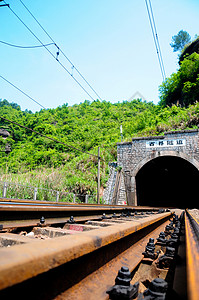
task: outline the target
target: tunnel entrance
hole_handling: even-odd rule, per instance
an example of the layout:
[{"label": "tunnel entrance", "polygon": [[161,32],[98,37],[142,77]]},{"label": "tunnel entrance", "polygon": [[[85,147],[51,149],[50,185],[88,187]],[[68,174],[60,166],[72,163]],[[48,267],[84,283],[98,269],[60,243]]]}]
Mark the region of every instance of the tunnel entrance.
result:
[{"label": "tunnel entrance", "polygon": [[137,205],[152,206],[157,207],[161,207],[194,208],[199,208],[197,197],[198,197],[199,172],[196,167],[184,159],[178,157],[170,156],[162,156],[154,159],[145,164],[138,172],[136,176]]}]

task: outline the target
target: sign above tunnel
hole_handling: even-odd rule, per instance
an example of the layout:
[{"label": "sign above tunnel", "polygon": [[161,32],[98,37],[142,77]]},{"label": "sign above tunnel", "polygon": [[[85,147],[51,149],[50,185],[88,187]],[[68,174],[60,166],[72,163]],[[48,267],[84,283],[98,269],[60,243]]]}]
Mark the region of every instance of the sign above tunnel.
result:
[{"label": "sign above tunnel", "polygon": [[186,144],[186,140],[184,139],[171,139],[169,140],[158,140],[146,141],[146,148],[153,148],[162,147],[160,148],[167,147],[174,147],[185,146]]}]

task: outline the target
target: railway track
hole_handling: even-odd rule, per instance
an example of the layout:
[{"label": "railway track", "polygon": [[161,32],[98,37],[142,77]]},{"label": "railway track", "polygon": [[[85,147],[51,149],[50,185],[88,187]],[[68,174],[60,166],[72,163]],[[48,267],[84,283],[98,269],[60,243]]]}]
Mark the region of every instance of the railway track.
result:
[{"label": "railway track", "polygon": [[[185,222],[181,213],[177,215],[168,210],[156,208],[144,207],[109,206],[105,205],[100,206],[94,205],[58,204],[52,203],[1,199],[0,204],[0,299],[10,299],[13,295],[25,299],[156,299],[153,295],[159,295],[160,299],[198,299],[198,292],[196,284],[198,280],[197,273],[198,261],[197,234],[191,235],[188,230],[192,231],[192,225],[188,225],[190,212],[186,212]],[[186,241],[188,264],[184,264],[185,235],[189,237]],[[194,251],[189,251],[194,239],[196,247]],[[193,263],[195,267],[194,281],[191,270]],[[186,279],[186,268],[189,274]],[[180,256],[181,264],[177,261]]]}]

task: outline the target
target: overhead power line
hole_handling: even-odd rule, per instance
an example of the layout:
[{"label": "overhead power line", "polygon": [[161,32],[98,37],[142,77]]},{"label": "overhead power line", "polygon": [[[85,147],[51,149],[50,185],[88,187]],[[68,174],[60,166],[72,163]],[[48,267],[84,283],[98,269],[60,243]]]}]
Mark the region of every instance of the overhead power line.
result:
[{"label": "overhead power line", "polygon": [[55,45],[54,43],[50,43],[42,45],[27,46],[24,46],[12,44],[4,41],[0,41],[0,43],[13,47],[17,48],[28,49],[37,48],[46,47],[51,45]]},{"label": "overhead power line", "polygon": [[0,78],[1,78],[9,84],[20,92],[31,100],[37,104],[41,107],[45,109],[48,109],[46,108],[41,104],[26,93],[12,83],[11,82],[1,75],[0,74]]},{"label": "overhead power line", "polygon": [[[11,11],[17,18],[26,28],[39,42],[48,52],[62,67],[74,80],[85,92],[93,101],[94,99],[86,90],[79,82],[68,70],[58,59],[56,54],[56,57],[43,43],[34,33],[23,21],[12,9],[9,5],[9,8]],[[6,4],[5,0],[3,0],[5,4]],[[58,51],[57,53],[59,53]],[[58,49],[59,51],[59,48]]]},{"label": "overhead power line", "polygon": [[[73,75],[64,65],[64,64],[59,61],[58,57],[60,52],[66,57],[68,61],[70,61],[59,47],[50,36],[48,33],[48,35],[53,42],[57,48],[57,51],[55,56],[45,45],[37,36],[24,22],[14,11],[9,5],[8,7],[10,10],[15,16],[26,28],[38,41],[48,52],[60,65],[73,79],[81,88],[92,100],[95,100],[90,94],[83,86]],[[84,80],[95,93],[96,93],[94,89],[91,86],[85,79],[78,70],[78,73]],[[36,21],[36,19],[33,15],[23,3],[24,6],[34,18]],[[38,21],[36,22],[41,25],[39,26],[47,33],[45,30]],[[70,62],[72,65],[72,69],[73,69],[77,70],[74,65]],[[6,4],[7,4],[5,0],[2,1]],[[101,99],[97,93],[97,96]]]},{"label": "overhead power line", "polygon": [[[0,116],[1,119],[5,121],[16,125],[20,127],[35,133],[43,137],[55,142],[56,143],[62,144],[63,145],[74,150],[87,154],[94,157],[98,158],[98,155],[93,154],[89,152],[83,150],[67,144],[65,143],[50,137],[45,135],[30,128],[20,124],[14,121],[12,121],[3,117]],[[100,159],[105,162],[106,162],[105,160],[100,157]]]},{"label": "overhead power line", "polygon": [[[83,153],[85,153],[98,158],[98,156],[91,153],[77,148],[62,142],[47,136],[36,131],[32,129],[22,125],[18,123],[2,117],[0,115],[0,118],[7,122],[12,123],[18,126],[31,131],[41,136],[51,140],[58,143],[62,144],[68,147]],[[27,97],[36,103],[43,108],[47,110],[44,106],[27,94],[19,88],[9,81],[4,77],[1,74],[0,77],[1,78],[9,84],[19,91]],[[105,160],[100,157],[100,160],[106,162]]]},{"label": "overhead power line", "polygon": [[155,22],[153,11],[152,7],[151,0],[149,0],[150,7],[152,18],[155,31],[155,36],[156,38],[159,51],[160,58],[163,71],[164,77],[165,80],[166,76],[163,60],[161,50],[158,36],[156,27]]},{"label": "overhead power line", "polygon": [[160,45],[159,41],[156,27],[155,22],[152,6],[151,1],[149,0],[149,6],[147,0],[145,0],[147,11],[151,28],[154,41],[158,58],[159,63],[162,76],[164,82],[166,78],[166,75],[163,60],[161,52]]},{"label": "overhead power line", "polygon": [[[77,71],[77,72],[86,83],[96,95],[100,100],[102,100],[100,96],[99,95],[90,84],[80,72],[75,66],[72,62],[66,55],[60,47],[59,48],[60,51],[67,60],[71,65],[73,69]],[[23,2],[22,0],[19,0],[24,7],[33,18],[39,26],[45,33],[50,39],[51,41],[57,45],[54,40],[51,36],[44,28],[41,24],[36,18],[33,14],[27,7]]]}]

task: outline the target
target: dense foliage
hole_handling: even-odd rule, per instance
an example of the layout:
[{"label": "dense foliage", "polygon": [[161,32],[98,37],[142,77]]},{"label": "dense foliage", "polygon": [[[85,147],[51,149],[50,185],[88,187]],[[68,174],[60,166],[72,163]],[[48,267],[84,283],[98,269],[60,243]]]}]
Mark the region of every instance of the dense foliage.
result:
[{"label": "dense foliage", "polygon": [[[22,111],[18,105],[5,100],[0,102],[0,116],[13,121],[43,134],[87,152],[97,155],[97,149],[100,145],[101,156],[104,161],[101,161],[101,183],[102,189],[106,186],[106,182],[108,178],[108,162],[117,160],[116,155],[117,154],[116,143],[120,141],[120,126],[122,121],[124,140],[130,141],[133,136],[159,135],[166,131],[179,129],[196,128],[199,121],[199,103],[191,105],[187,108],[178,106],[164,107],[160,105],[156,105],[151,102],[142,102],[140,99],[129,102],[125,101],[121,103],[112,104],[109,102],[103,101],[85,102],[71,107],[66,104],[55,109],[42,110],[35,113],[28,111]],[[16,181],[32,185],[84,194],[86,192],[92,194],[96,192],[97,172],[97,157],[89,155],[48,139],[26,129],[0,119],[0,128],[8,131],[11,135],[6,138],[0,137],[0,145],[1,149],[0,156],[0,167],[1,180]],[[7,155],[4,151],[7,142],[11,145],[12,151]],[[187,83],[186,89],[190,88]]]},{"label": "dense foliage", "polygon": [[189,105],[194,103],[199,100],[199,54],[195,53],[188,56],[181,62],[179,70],[175,73],[173,73],[170,77],[165,80],[160,87],[160,96],[161,102],[160,100],[161,105],[165,106],[167,105],[171,106],[173,104],[179,104],[186,107]]},{"label": "dense foliage", "polygon": [[179,57],[179,64],[189,55],[193,54],[194,52],[199,54],[199,38],[197,35],[196,38],[191,42],[187,44],[186,44],[181,53]]}]

